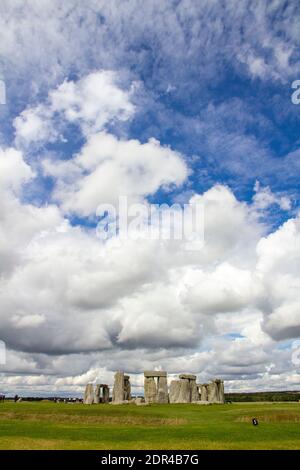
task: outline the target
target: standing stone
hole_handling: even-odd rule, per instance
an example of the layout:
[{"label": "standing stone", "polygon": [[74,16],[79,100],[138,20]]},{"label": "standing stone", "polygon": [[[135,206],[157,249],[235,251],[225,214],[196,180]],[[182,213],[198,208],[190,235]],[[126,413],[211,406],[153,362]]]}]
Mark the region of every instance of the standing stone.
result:
[{"label": "standing stone", "polygon": [[129,401],[131,400],[131,391],[130,376],[126,375],[124,375],[124,400]]},{"label": "standing stone", "polygon": [[200,385],[201,389],[201,401],[208,401],[208,384],[202,384]]},{"label": "standing stone", "polygon": [[220,403],[225,403],[224,385],[224,382],[221,380],[220,379],[216,379],[215,382],[217,387],[217,391],[218,401]]},{"label": "standing stone", "polygon": [[169,395],[169,399],[170,403],[178,403],[179,394],[180,390],[180,382],[177,380],[172,380],[170,384]]},{"label": "standing stone", "polygon": [[191,380],[190,382],[191,398],[191,402],[195,402],[199,401],[200,397],[199,396],[199,392],[198,387],[196,383],[196,380]]},{"label": "standing stone", "polygon": [[160,403],[168,403],[168,390],[167,377],[161,376],[162,377],[158,377],[157,390],[157,402]]},{"label": "standing stone", "polygon": [[93,384],[87,384],[84,395],[84,404],[93,404],[94,400],[94,389]]},{"label": "standing stone", "polygon": [[180,379],[179,381],[180,385],[178,401],[178,403],[190,403],[191,399],[190,388],[188,379]]},{"label": "standing stone", "polygon": [[124,400],[124,372],[118,371],[117,373],[116,371],[114,378],[113,397],[113,402],[119,404],[121,404]]},{"label": "standing stone", "polygon": [[223,381],[219,379],[214,379],[216,380],[212,380],[209,384],[201,384],[199,385],[201,392],[201,401],[207,401],[210,403],[225,403],[224,385]]},{"label": "standing stone", "polygon": [[145,377],[144,380],[144,387],[145,403],[156,403],[157,391],[156,385],[154,377]]},{"label": "standing stone", "polygon": [[224,383],[225,382],[221,381],[220,390],[220,400],[223,402],[221,403],[225,403],[225,394]]},{"label": "standing stone", "polygon": [[217,389],[216,385],[214,381],[211,381],[208,385],[207,389],[208,391],[208,401],[212,403],[216,403],[218,400]]},{"label": "standing stone", "polygon": [[217,379],[212,381],[208,384],[208,401],[214,403],[222,403],[222,399],[220,396],[220,392],[219,390],[221,381]]},{"label": "standing stone", "polygon": [[103,385],[102,389],[103,391],[103,395],[102,399],[103,403],[109,403],[109,387],[107,385]]},{"label": "standing stone", "polygon": [[198,402],[200,398],[198,387],[196,383],[196,376],[191,374],[179,374],[179,380],[173,380],[170,385],[170,389],[169,398],[170,403],[185,403]]},{"label": "standing stone", "polygon": [[161,371],[144,371],[144,385],[145,403],[168,403],[168,395],[167,376],[167,372]]},{"label": "standing stone", "polygon": [[101,385],[97,384],[95,388],[94,398],[94,402],[95,404],[99,404],[101,401]]},{"label": "standing stone", "polygon": [[115,375],[114,380],[113,397],[112,399],[113,403],[117,404],[121,404],[125,402],[127,402],[131,400],[131,391],[130,376],[128,375],[124,375],[124,372],[120,371],[118,371]]}]

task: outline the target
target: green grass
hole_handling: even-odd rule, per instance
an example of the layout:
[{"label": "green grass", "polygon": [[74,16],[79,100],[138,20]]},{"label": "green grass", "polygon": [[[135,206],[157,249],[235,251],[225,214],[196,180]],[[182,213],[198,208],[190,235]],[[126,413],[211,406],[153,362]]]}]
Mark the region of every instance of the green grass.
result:
[{"label": "green grass", "polygon": [[[224,405],[201,406],[197,405],[158,405],[146,406],[124,405],[120,406],[106,405],[56,404],[47,402],[31,403],[0,403],[0,449],[179,449],[300,449],[300,403],[239,403]],[[251,420],[254,416],[259,419],[259,425],[254,427]]]}]

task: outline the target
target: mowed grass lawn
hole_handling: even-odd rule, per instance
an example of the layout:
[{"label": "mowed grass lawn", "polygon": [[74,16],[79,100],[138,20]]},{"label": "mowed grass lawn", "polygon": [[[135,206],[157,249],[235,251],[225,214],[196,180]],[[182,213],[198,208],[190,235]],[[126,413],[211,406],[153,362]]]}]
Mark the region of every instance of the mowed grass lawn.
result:
[{"label": "mowed grass lawn", "polygon": [[[117,406],[107,405],[57,404],[48,402],[30,403],[0,403],[0,449],[7,449],[157,449],[300,449],[300,403],[252,403],[203,406],[195,405],[156,405],[146,406],[126,405]],[[253,426],[252,420],[253,416],[259,419],[259,426]]]}]

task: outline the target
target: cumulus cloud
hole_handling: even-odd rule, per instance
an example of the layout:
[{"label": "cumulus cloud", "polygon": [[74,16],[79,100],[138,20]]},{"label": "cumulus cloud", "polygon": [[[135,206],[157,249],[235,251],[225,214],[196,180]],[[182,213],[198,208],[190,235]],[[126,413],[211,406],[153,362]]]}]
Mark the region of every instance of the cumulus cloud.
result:
[{"label": "cumulus cloud", "polygon": [[19,192],[22,185],[30,180],[35,175],[31,168],[24,160],[22,153],[12,148],[9,148],[4,150],[0,148],[0,181],[1,189],[7,188],[11,188],[15,192]]},{"label": "cumulus cloud", "polygon": [[257,248],[258,258],[258,271],[263,277],[267,292],[267,300],[263,308],[265,315],[265,322],[264,327],[267,332],[276,339],[295,338],[299,336],[299,293],[300,279],[299,267],[300,245],[300,224],[299,217],[288,221],[274,233],[270,234],[267,238],[263,238],[258,244]]},{"label": "cumulus cloud", "polygon": [[271,191],[270,187],[261,187],[259,181],[256,181],[254,188],[255,192],[253,199],[253,202],[256,210],[263,210],[268,208],[273,205],[278,205],[282,210],[289,211],[291,208],[291,199],[286,196],[280,196],[275,194]]},{"label": "cumulus cloud", "polygon": [[101,130],[107,123],[116,119],[121,121],[129,119],[134,114],[134,107],[130,100],[130,92],[123,91],[117,84],[118,77],[116,73],[111,71],[99,71],[89,74],[78,81],[66,80],[55,89],[50,92],[46,103],[23,111],[14,121],[16,133],[16,140],[26,144],[37,142],[45,143],[59,139],[65,123],[77,124],[85,135]]},{"label": "cumulus cloud", "polygon": [[117,205],[118,196],[127,196],[130,202],[141,202],[145,196],[153,194],[161,187],[167,188],[173,185],[179,186],[184,182],[188,174],[188,170],[180,154],[167,147],[162,147],[159,142],[153,139],[143,145],[137,140],[124,141],[118,139],[111,134],[101,133],[92,136],[77,156],[72,161],[59,163],[46,160],[43,164],[46,175],[56,176],[56,187],[54,191],[54,199],[58,201],[63,209],[67,212],[76,212],[82,215],[94,215],[99,204],[110,203]]}]

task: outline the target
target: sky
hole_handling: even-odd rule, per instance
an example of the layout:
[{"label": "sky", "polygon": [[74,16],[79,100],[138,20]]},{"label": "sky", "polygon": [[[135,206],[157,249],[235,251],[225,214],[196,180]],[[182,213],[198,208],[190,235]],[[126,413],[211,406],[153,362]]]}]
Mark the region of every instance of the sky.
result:
[{"label": "sky", "polygon": [[[134,392],[141,393],[144,369],[167,370],[170,377],[186,372],[196,374],[200,383],[218,377],[224,379],[226,391],[300,390],[300,226],[299,209],[300,187],[300,106],[293,101],[293,82],[300,79],[300,6],[297,1],[131,0],[64,0],[0,0],[0,78],[6,89],[6,104],[0,104],[0,339],[6,347],[6,361],[0,365],[0,392],[8,394],[57,394],[80,395],[89,381],[112,384],[114,371],[123,370],[131,375]],[[129,203],[186,204],[197,201],[204,207],[204,245],[201,250],[186,251],[184,241],[137,239],[112,237],[104,241],[97,236],[97,209],[100,204],[117,204],[119,196],[127,196]]]}]

